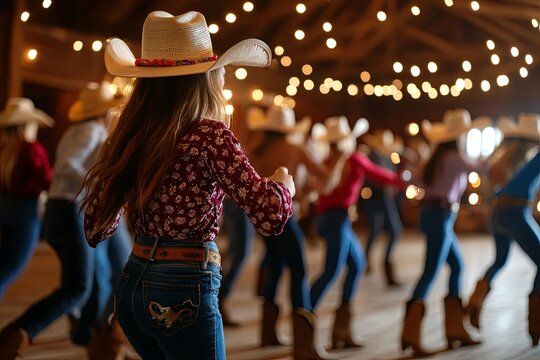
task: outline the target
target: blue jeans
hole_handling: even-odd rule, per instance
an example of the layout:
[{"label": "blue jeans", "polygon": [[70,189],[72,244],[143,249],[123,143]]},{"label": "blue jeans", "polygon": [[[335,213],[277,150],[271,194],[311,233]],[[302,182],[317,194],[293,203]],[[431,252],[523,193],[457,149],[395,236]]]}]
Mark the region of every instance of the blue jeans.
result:
[{"label": "blue jeans", "polygon": [[425,233],[427,240],[424,271],[417,284],[413,293],[411,300],[422,299],[426,298],[439,271],[445,262],[450,266],[451,274],[450,273],[448,295],[454,297],[460,297],[461,280],[462,262],[462,258],[457,237],[453,229],[457,214],[450,211],[435,204],[426,204],[422,206],[420,213],[420,224],[421,230]]},{"label": "blue jeans", "polygon": [[356,292],[359,281],[366,265],[365,256],[358,239],[355,234],[346,209],[335,209],[327,211],[320,215],[318,233],[327,241],[327,247],[325,265],[323,272],[320,276],[313,284],[311,288],[311,302],[313,307],[316,308],[321,298],[329,287],[330,284],[334,282],[342,269],[346,263],[348,270],[342,294],[342,304],[348,304]]},{"label": "blue jeans", "polygon": [[491,214],[490,231],[495,240],[496,250],[496,257],[494,262],[483,277],[490,282],[504,266],[508,257],[511,245],[513,239],[518,244],[534,263],[537,268],[536,276],[534,280],[533,292],[540,292],[540,229],[538,224],[532,215],[531,208],[523,206],[495,206]]},{"label": "blue jeans", "polygon": [[403,228],[395,199],[390,196],[383,195],[381,198],[374,198],[367,200],[361,202],[368,221],[369,227],[369,233],[365,251],[367,259],[369,255],[374,242],[379,235],[386,231],[388,234],[388,241],[384,261],[386,263],[391,262],[391,254],[396,241],[401,235]]},{"label": "blue jeans", "polygon": [[89,247],[84,236],[81,215],[77,204],[70,201],[58,199],[49,199],[47,206],[44,224],[44,237],[58,257],[61,267],[61,275],[60,286],[50,294],[33,305],[22,315],[14,321],[14,325],[27,331],[31,340],[44,329],[63,315],[71,312],[77,306],[87,299],[91,292],[94,270],[94,254],[106,253],[107,247],[100,244],[95,251]]},{"label": "blue jeans", "polygon": [[304,241],[302,232],[298,224],[293,217],[287,223],[281,235],[265,237],[266,251],[265,260],[269,274],[267,283],[262,284],[262,290],[264,298],[268,302],[274,302],[279,281],[285,266],[289,269],[291,278],[290,287],[291,302],[293,308],[303,308],[307,310],[312,310],[311,303],[309,297],[309,288],[306,279],[306,273],[303,255]]},{"label": "blue jeans", "polygon": [[235,204],[228,198],[224,203],[223,219],[224,225],[227,229],[229,240],[229,248],[227,253],[228,257],[227,261],[229,265],[226,271],[224,271],[223,279],[219,295],[221,299],[226,299],[234,285],[240,271],[243,265],[247,255],[251,250],[254,236],[254,229],[243,210]]},{"label": "blue jeans", "polygon": [[39,239],[40,223],[38,216],[37,198],[25,198],[0,195],[0,301],[1,301],[7,288],[20,274],[25,267],[34,251]]},{"label": "blue jeans", "polygon": [[[221,280],[220,269],[212,263],[202,264],[192,264],[185,262],[158,261],[154,262],[140,259],[131,255],[125,267],[115,291],[116,316],[125,334],[133,347],[144,360],[157,359],[222,360],[226,358],[222,320],[218,308],[218,293]],[[158,246],[180,246],[177,242],[161,239]],[[218,250],[214,242],[205,245],[216,252]]]}]

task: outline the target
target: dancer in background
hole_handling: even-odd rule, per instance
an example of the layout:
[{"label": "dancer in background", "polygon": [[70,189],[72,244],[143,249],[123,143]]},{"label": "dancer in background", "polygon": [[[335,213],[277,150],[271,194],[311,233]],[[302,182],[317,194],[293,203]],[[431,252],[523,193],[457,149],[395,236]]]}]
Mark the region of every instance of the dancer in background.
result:
[{"label": "dancer in background", "polygon": [[[368,179],[365,186],[369,186],[373,193],[369,199],[363,199],[359,201],[365,212],[369,224],[368,239],[366,244],[365,253],[368,265],[367,268],[369,272],[372,263],[370,259],[370,255],[373,244],[379,235],[385,232],[388,232],[388,241],[384,258],[384,271],[387,283],[390,286],[400,285],[395,278],[394,268],[392,259],[392,251],[396,242],[401,235],[403,228],[396,201],[395,189],[389,186],[385,186],[381,187],[369,181]],[[364,142],[370,147],[371,151],[369,155],[370,160],[376,164],[392,171],[396,173],[397,167],[393,162],[400,159],[399,154],[403,149],[403,145],[396,141],[393,134],[389,129],[375,131],[373,135],[367,134],[363,137]]]},{"label": "dancer in background", "polygon": [[8,286],[15,280],[25,267],[34,251],[39,239],[40,229],[40,221],[38,215],[38,198],[40,193],[48,189],[51,181],[51,170],[47,154],[40,142],[35,139],[35,134],[28,134],[37,130],[36,126],[53,127],[54,120],[42,111],[35,108],[33,102],[26,98],[10,98],[7,102],[6,108],[0,113],[0,302]]},{"label": "dancer in background", "polygon": [[[63,135],[57,148],[52,182],[50,187],[44,222],[44,237],[59,258],[61,269],[61,285],[49,295],[33,305],[13,322],[0,332],[0,354],[7,354],[6,359],[13,359],[21,355],[24,349],[39,333],[64,314],[68,314],[86,302],[91,293],[94,276],[100,288],[100,300],[98,306],[97,317],[104,320],[107,303],[110,297],[110,267],[107,260],[107,246],[102,246],[95,254],[86,243],[83,232],[79,193],[84,179],[90,167],[95,163],[96,149],[100,147],[106,135],[106,125],[109,109],[118,105],[121,100],[114,97],[109,88],[108,83],[91,83],[81,92],[79,100],[71,107],[68,116],[73,123]],[[104,354],[109,354],[109,350],[102,343],[99,350]],[[113,337],[114,329],[108,331],[111,339],[120,337]]]},{"label": "dancer in background", "polygon": [[[105,64],[110,74],[136,78],[132,94],[116,126],[105,143],[98,162],[84,182],[90,190],[83,203],[87,208],[85,218],[86,235],[90,246],[96,246],[114,233],[120,216],[125,211],[136,235],[133,251],[124,269],[115,294],[115,315],[132,345],[143,359],[226,359],[222,321],[218,309],[218,294],[221,280],[219,251],[215,243],[219,230],[218,222],[225,193],[241,206],[257,229],[266,235],[279,234],[292,213],[291,204],[295,186],[286,169],[278,168],[270,178],[261,178],[250,164],[237,139],[227,126],[228,118],[225,113],[226,100],[223,95],[225,66],[231,64],[265,67],[271,64],[271,50],[261,40],[249,39],[236,44],[219,57],[213,53],[210,34],[204,16],[194,11],[177,16],[161,11],[148,14],[143,27],[142,57],[135,60],[127,44],[118,38],[110,40],[105,50]],[[170,46],[171,35],[179,40]]]},{"label": "dancer in background", "polygon": [[448,296],[444,299],[446,340],[450,349],[456,341],[464,345],[479,344],[470,337],[464,326],[464,312],[461,299],[461,282],[462,260],[457,237],[453,228],[459,209],[460,200],[467,185],[467,176],[470,166],[459,154],[457,142],[459,137],[471,129],[471,120],[469,112],[463,109],[457,109],[445,113],[442,123],[432,124],[425,120],[422,125],[424,133],[431,143],[436,144],[436,148],[425,166],[422,181],[426,193],[420,213],[420,228],[425,233],[427,243],[424,269],[411,297],[407,303],[401,341],[403,350],[410,348],[418,355],[429,355],[428,351],[424,350],[420,342],[421,324],[425,311],[424,299],[428,296],[431,287],[443,264],[448,263],[451,271],[448,288]]},{"label": "dancer in background", "polygon": [[539,151],[540,133],[540,116],[535,114],[520,114],[518,124],[507,118],[499,120],[498,126],[505,137],[503,143],[488,161],[490,180],[495,190],[495,204],[491,212],[490,231],[495,241],[496,251],[496,256],[493,263],[486,272],[483,278],[479,280],[469,302],[467,309],[471,324],[480,329],[480,320],[483,303],[491,288],[493,280],[506,263],[513,240],[518,244],[534,263],[537,268],[532,290],[529,296],[529,332],[533,345],[537,345],[540,337],[540,230],[538,224],[532,215],[531,206],[540,187],[540,155]]},{"label": "dancer in background", "polygon": [[404,187],[397,174],[373,164],[365,155],[359,152],[345,151],[340,147],[340,142],[351,142],[355,143],[357,138],[367,132],[369,125],[366,119],[359,119],[351,131],[347,118],[342,116],[327,119],[325,125],[319,124],[317,140],[327,142],[330,146],[329,154],[324,163],[327,167],[332,168],[342,161],[340,182],[331,192],[320,194],[316,209],[319,216],[319,234],[325,239],[327,244],[325,266],[323,271],[312,285],[310,295],[312,306],[316,308],[325,292],[336,279],[342,269],[346,264],[348,269],[344,284],[340,306],[336,311],[332,337],[332,348],[362,346],[354,340],[352,333],[350,303],[356,292],[359,280],[365,268],[365,256],[360,243],[353,230],[348,211],[351,206],[356,203],[362,184],[366,178],[379,185],[391,185],[397,187]]}]

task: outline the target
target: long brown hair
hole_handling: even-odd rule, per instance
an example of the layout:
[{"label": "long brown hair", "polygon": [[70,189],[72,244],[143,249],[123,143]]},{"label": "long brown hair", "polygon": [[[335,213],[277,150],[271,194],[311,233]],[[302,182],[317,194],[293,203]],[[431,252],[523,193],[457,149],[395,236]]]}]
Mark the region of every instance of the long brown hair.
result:
[{"label": "long brown hair", "polygon": [[24,126],[14,126],[11,127],[0,129],[0,189],[4,190],[10,187],[11,185],[13,171],[18,158],[20,149],[24,139]]},{"label": "long brown hair", "polygon": [[95,212],[95,224],[94,232],[100,231],[113,221],[119,210],[124,206],[128,216],[142,209],[148,202],[167,171],[174,157],[178,139],[189,131],[194,123],[205,117],[211,117],[216,120],[227,121],[224,112],[226,101],[221,91],[221,68],[208,73],[175,77],[153,78],[141,78],[136,80],[131,96],[113,129],[102,148],[97,163],[89,172],[83,184],[88,190],[82,204],[83,208],[99,198]]},{"label": "long brown hair", "polygon": [[453,150],[457,151],[457,141],[452,141],[439,144],[427,162],[423,170],[423,179],[424,184],[428,185],[432,185],[435,179],[437,173],[442,163],[442,159],[448,152]]}]

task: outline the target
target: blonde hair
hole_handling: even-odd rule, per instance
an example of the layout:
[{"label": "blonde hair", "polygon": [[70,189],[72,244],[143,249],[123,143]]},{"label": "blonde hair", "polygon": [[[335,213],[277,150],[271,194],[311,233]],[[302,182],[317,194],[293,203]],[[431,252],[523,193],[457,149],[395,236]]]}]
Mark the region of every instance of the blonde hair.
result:
[{"label": "blonde hair", "polygon": [[83,184],[83,188],[87,187],[88,191],[82,203],[83,207],[88,206],[95,199],[102,200],[97,202],[94,232],[99,232],[112,222],[120,209],[124,206],[128,215],[142,210],[149,200],[162,180],[175,155],[179,138],[186,134],[192,126],[202,118],[207,117],[228,123],[228,118],[225,113],[226,100],[222,93],[220,79],[222,70],[218,69],[208,73],[185,76],[157,78],[141,78],[136,80],[131,96],[101,150],[97,163],[89,172]]},{"label": "blonde hair", "polygon": [[10,187],[13,173],[19,154],[20,149],[24,139],[24,126],[14,126],[0,129],[0,189],[4,190]]}]

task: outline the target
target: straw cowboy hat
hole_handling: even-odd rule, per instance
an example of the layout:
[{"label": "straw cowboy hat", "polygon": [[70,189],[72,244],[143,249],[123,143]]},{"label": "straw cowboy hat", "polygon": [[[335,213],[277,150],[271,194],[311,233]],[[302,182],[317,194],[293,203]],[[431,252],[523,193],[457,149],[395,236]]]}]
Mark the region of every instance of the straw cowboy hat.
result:
[{"label": "straw cowboy hat", "polygon": [[213,51],[210,33],[204,16],[200,12],[191,11],[181,15],[175,16],[163,11],[154,11],[148,15],[143,25],[141,50],[141,57],[137,59],[125,42],[117,38],[111,39],[108,43],[105,50],[105,64],[108,71],[115,76],[140,78],[149,77],[164,77],[186,75],[203,73],[229,65],[264,67],[269,66],[271,62],[271,50],[264,42],[256,39],[248,39],[235,44],[219,57]]},{"label": "straw cowboy hat", "polygon": [[422,121],[422,129],[427,139],[433,143],[440,143],[449,142],[457,139],[462,134],[469,130],[471,127],[471,117],[469,112],[464,109],[447,110],[443,117],[443,121],[438,123],[432,123],[427,120]]},{"label": "straw cowboy hat", "polygon": [[328,118],[324,121],[324,125],[320,123],[315,124],[312,132],[312,136],[315,141],[319,141],[331,143],[335,143],[345,139],[355,139],[366,133],[369,129],[369,124],[367,120],[363,118],[358,119],[355,124],[353,129],[351,130],[348,120],[345,116],[337,116]]},{"label": "straw cowboy hat", "polygon": [[289,134],[294,133],[307,133],[311,126],[311,119],[305,116],[301,121],[297,123],[294,111],[292,108],[277,106],[271,106],[265,115],[253,110],[248,115],[248,127],[252,130],[258,130],[271,131]]},{"label": "straw cowboy hat", "polygon": [[501,131],[504,136],[510,138],[518,138],[530,140],[535,141],[540,141],[540,115],[536,114],[520,114],[517,123],[511,119],[507,117],[500,118],[498,122],[498,127]]},{"label": "straw cowboy hat", "polygon": [[120,105],[123,101],[123,97],[116,97],[112,90],[109,82],[105,81],[100,83],[92,82],[88,83],[84,89],[80,93],[79,98],[70,108],[68,112],[68,117],[70,121],[75,122],[98,117],[106,113],[110,109]]},{"label": "straw cowboy hat", "polygon": [[369,146],[373,149],[382,154],[388,155],[394,152],[398,152],[399,153],[403,151],[403,143],[396,137],[394,135],[392,131],[388,129],[379,129],[375,130],[373,134],[367,134],[363,137],[363,141]]},{"label": "straw cowboy hat", "polygon": [[54,120],[42,110],[36,109],[34,103],[29,98],[16,97],[8,99],[5,109],[0,114],[0,127],[2,128],[16,126],[22,126],[36,123],[41,127],[52,127],[54,124]]}]

